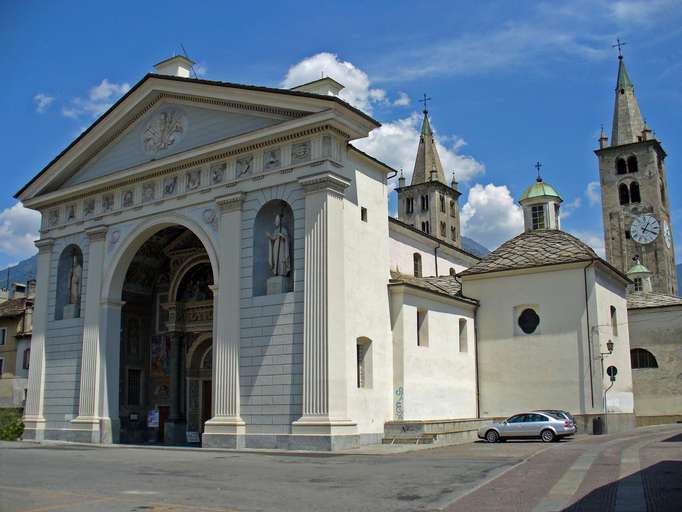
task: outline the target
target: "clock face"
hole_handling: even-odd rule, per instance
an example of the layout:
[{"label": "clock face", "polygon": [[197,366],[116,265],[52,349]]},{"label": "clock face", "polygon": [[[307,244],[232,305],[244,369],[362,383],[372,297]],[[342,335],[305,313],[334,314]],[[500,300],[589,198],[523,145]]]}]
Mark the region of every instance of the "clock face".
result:
[{"label": "clock face", "polygon": [[671,248],[672,242],[671,230],[667,221],[664,221],[663,228],[663,234],[666,245],[669,248]]},{"label": "clock face", "polygon": [[641,244],[647,244],[653,242],[658,236],[660,231],[660,227],[659,223],[653,215],[649,214],[644,214],[639,216],[632,222],[630,230],[632,239]]}]

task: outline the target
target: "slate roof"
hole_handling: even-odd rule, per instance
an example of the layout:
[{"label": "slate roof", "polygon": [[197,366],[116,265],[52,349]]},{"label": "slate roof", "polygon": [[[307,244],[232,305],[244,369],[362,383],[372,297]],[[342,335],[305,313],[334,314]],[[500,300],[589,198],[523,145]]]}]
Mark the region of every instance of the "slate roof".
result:
[{"label": "slate roof", "polygon": [[461,283],[453,276],[443,276],[417,277],[407,274],[403,274],[397,271],[391,270],[390,274],[391,276],[389,284],[394,285],[402,284],[419,288],[434,293],[441,295],[445,295],[474,304],[479,303],[474,299],[463,296]]},{"label": "slate roof", "polygon": [[22,314],[25,310],[26,298],[20,298],[18,299],[13,299],[0,303],[0,317],[9,317],[18,316]]},{"label": "slate roof", "polygon": [[682,297],[673,296],[656,292],[633,292],[628,296],[627,303],[628,309],[638,309],[673,306],[682,306]]},{"label": "slate roof", "polygon": [[510,270],[522,269],[552,265],[586,261],[599,260],[611,268],[609,264],[599,258],[592,248],[577,238],[563,231],[554,229],[544,229],[525,232],[506,242],[481,260],[480,262],[459,274],[463,276]]}]

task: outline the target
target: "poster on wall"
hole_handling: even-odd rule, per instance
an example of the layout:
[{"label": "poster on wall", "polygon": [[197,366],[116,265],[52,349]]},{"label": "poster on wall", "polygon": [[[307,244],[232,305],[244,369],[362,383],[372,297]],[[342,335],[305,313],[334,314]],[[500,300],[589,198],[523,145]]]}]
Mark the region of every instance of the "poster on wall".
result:
[{"label": "poster on wall", "polygon": [[188,443],[199,443],[200,441],[200,437],[198,432],[192,432],[188,431],[187,433],[186,431],[186,438]]},{"label": "poster on wall", "polygon": [[159,410],[157,409],[153,409],[148,411],[147,418],[147,426],[151,428],[158,428],[159,426]]}]

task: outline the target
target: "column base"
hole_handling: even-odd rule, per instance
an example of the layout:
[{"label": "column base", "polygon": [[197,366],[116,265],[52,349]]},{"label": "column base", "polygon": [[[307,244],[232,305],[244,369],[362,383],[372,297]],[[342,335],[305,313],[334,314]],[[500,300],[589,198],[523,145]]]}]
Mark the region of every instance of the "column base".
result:
[{"label": "column base", "polygon": [[99,417],[79,416],[70,421],[70,428],[66,429],[69,433],[69,441],[82,442],[97,443],[101,442],[100,419]]},{"label": "column base", "polygon": [[120,418],[100,418],[100,442],[104,444],[118,444],[120,441]]},{"label": "column base", "polygon": [[292,434],[289,440],[289,448],[295,450],[308,450],[331,451],[356,447],[360,445],[360,437],[357,430],[357,424],[350,420],[335,420],[327,417],[313,416],[304,416],[292,423]]},{"label": "column base", "polygon": [[214,417],[207,421],[204,426],[204,431],[201,437],[202,447],[217,448],[230,448],[237,449],[245,447],[245,422],[238,416],[236,417]]},{"label": "column base", "polygon": [[22,418],[24,425],[24,431],[22,437],[24,440],[43,441],[45,434],[45,428],[46,420],[40,416],[25,416]]},{"label": "column base", "polygon": [[186,444],[186,422],[184,418],[169,419],[164,422],[164,443],[172,445],[181,445]]}]

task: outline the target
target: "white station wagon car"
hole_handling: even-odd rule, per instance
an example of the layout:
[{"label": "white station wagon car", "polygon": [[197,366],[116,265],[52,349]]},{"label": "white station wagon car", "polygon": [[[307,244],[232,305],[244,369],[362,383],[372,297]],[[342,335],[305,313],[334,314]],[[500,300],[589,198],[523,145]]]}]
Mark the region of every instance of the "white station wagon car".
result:
[{"label": "white station wagon car", "polygon": [[502,440],[517,438],[538,438],[545,442],[551,442],[576,433],[576,425],[572,422],[563,417],[557,417],[547,412],[537,412],[523,413],[512,416],[503,421],[481,427],[478,431],[478,437],[492,443]]}]

